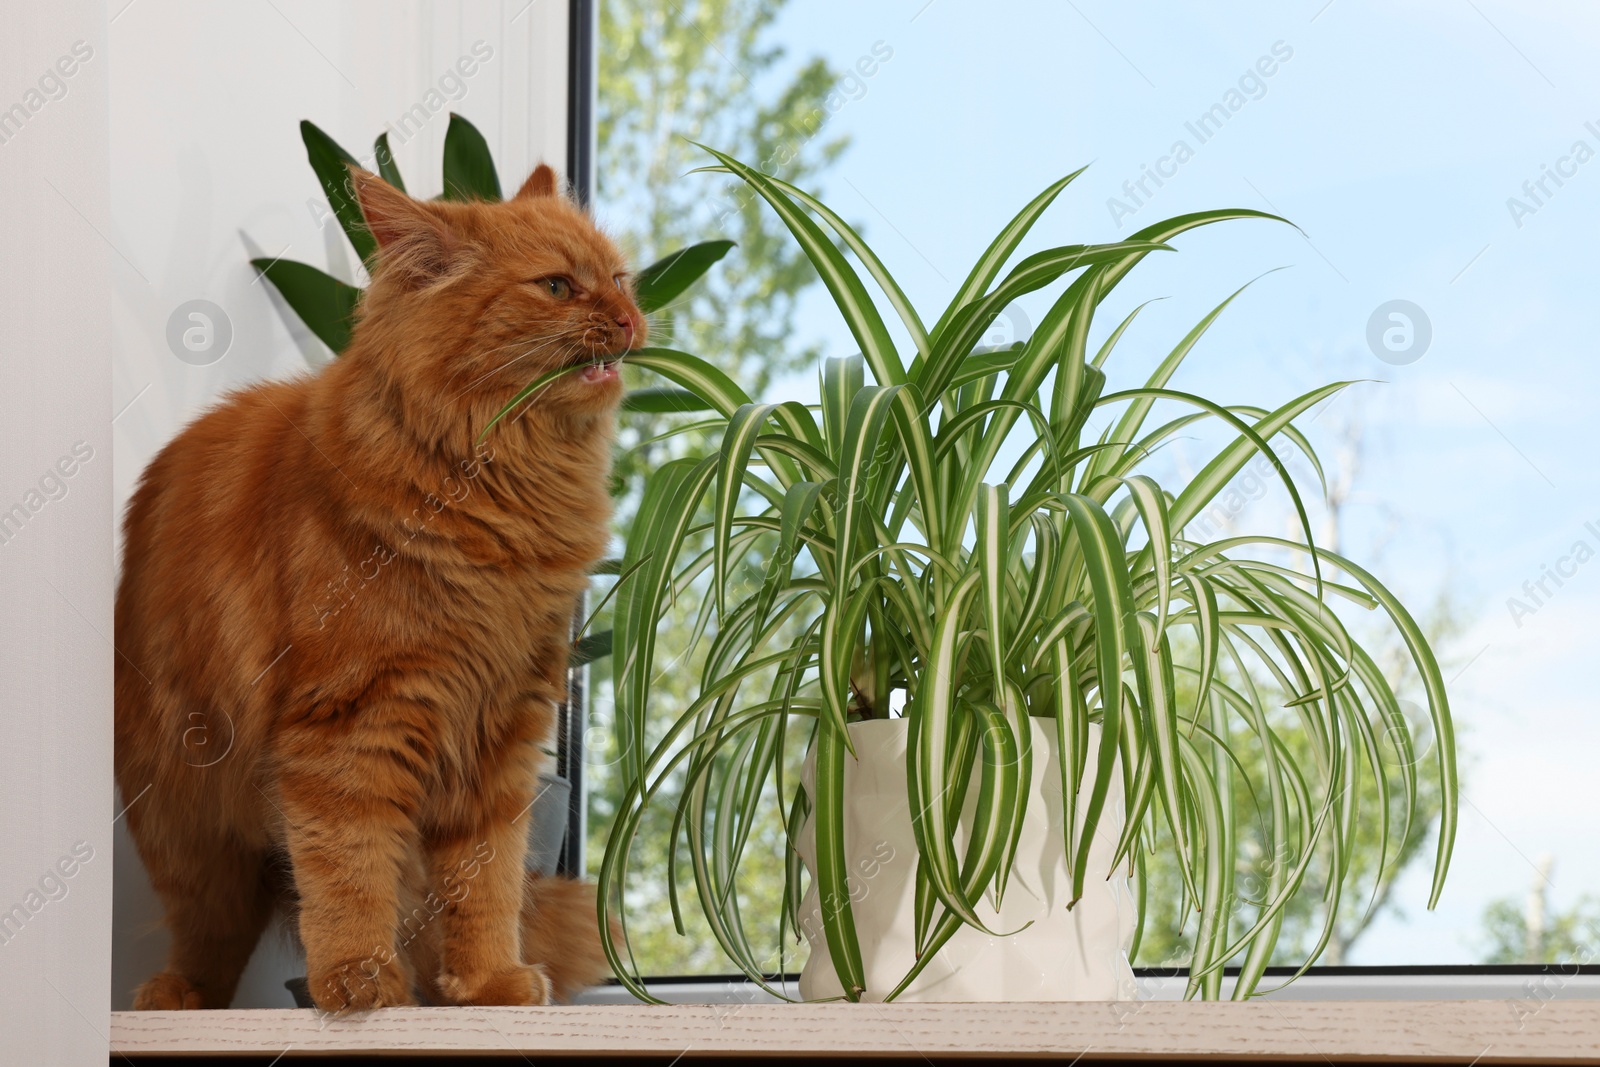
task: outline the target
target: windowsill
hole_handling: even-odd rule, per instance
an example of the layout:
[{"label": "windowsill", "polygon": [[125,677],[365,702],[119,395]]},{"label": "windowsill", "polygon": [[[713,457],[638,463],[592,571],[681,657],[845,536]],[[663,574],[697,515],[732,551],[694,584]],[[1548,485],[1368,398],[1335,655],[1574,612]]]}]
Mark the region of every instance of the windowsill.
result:
[{"label": "windowsill", "polygon": [[[1317,967],[1281,989],[1291,971],[1287,968],[1269,968],[1257,990],[1274,1001],[1418,1001],[1485,1000],[1517,1002],[1529,1013],[1547,1000],[1600,999],[1600,965],[1570,965]],[[705,977],[648,981],[651,994],[671,1004],[752,1004],[780,1002],[741,976]],[[1136,1001],[1182,1002],[1187,980],[1184,971],[1136,968]],[[585,1005],[635,1005],[639,1003],[620,984],[612,983],[585,991],[576,1002]],[[783,988],[793,999],[801,999],[793,975]],[[1223,998],[1231,995],[1234,967],[1223,980]]]},{"label": "windowsill", "polygon": [[1116,1003],[846,1004],[688,1003],[663,1005],[588,1005],[544,1008],[402,1008],[378,1010],[358,1019],[326,1020],[307,1010],[112,1013],[111,1051],[130,1057],[144,1054],[415,1053],[675,1056],[686,1051],[720,1056],[1028,1057],[1087,1055],[1091,1058],[1249,1058],[1481,1063],[1510,1062],[1600,1062],[1600,1001],[1591,999],[1405,1000],[1288,1000],[1276,998],[1245,1003],[1176,1003],[1157,999]]}]

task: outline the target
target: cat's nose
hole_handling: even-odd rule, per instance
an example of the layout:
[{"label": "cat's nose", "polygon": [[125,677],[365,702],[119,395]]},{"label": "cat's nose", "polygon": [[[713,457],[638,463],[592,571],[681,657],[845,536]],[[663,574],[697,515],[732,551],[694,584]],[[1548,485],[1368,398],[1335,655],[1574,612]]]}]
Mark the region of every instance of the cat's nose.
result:
[{"label": "cat's nose", "polygon": [[622,331],[626,347],[631,349],[636,347],[641,339],[640,325],[636,316],[632,314],[625,313],[617,318],[617,324]]}]

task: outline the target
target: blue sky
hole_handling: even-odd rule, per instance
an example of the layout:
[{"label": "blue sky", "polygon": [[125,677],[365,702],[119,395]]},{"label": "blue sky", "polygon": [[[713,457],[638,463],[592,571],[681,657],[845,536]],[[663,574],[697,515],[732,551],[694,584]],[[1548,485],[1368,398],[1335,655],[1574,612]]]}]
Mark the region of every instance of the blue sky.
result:
[{"label": "blue sky", "polygon": [[[1419,867],[1397,893],[1408,917],[1385,919],[1357,948],[1351,963],[1464,963],[1477,959],[1479,916],[1490,898],[1526,895],[1543,856],[1554,856],[1549,899],[1559,908],[1600,885],[1600,823],[1578,797],[1600,748],[1588,631],[1600,617],[1600,562],[1577,563],[1576,542],[1600,552],[1600,492],[1587,429],[1600,371],[1591,355],[1598,322],[1592,242],[1600,217],[1599,74],[1592,63],[1600,12],[1576,3],[1545,3],[1538,11],[1482,0],[1376,4],[1350,0],[1218,5],[1119,5],[1099,0],[974,5],[910,0],[870,4],[807,0],[791,5],[777,32],[795,59],[820,53],[845,70],[881,42],[893,51],[827,124],[855,143],[822,185],[829,202],[855,221],[924,308],[941,307],[985,244],[1018,207],[1057,176],[1092,163],[1041,224],[1037,245],[1114,239],[1169,214],[1236,205],[1283,213],[1303,229],[1245,221],[1182,236],[1178,254],[1149,257],[1106,308],[1108,326],[1139,301],[1161,295],[1120,347],[1111,385],[1136,383],[1195,321],[1236,287],[1277,266],[1234,304],[1187,363],[1176,384],[1222,400],[1274,405],[1332,378],[1365,379],[1314,421],[1311,434],[1336,462],[1341,426],[1360,421],[1362,450],[1345,518],[1345,547],[1422,610],[1447,589],[1456,635],[1444,648],[1467,782],[1453,876],[1438,911],[1425,914],[1426,872]],[[1427,352],[1403,366],[1377,359],[1365,339],[1375,310],[1397,298],[1421,307],[1433,333]],[[806,305],[801,328],[841,355],[853,347],[820,291]],[[1268,496],[1239,519],[1282,529],[1283,500]],[[1534,605],[1522,588],[1558,564],[1569,574]],[[1216,104],[1238,106],[1203,141],[1189,126]],[[1123,187],[1158,166],[1170,176],[1132,197]],[[1513,619],[1508,597],[1535,609]],[[1024,302],[1035,322],[1046,305]]]}]

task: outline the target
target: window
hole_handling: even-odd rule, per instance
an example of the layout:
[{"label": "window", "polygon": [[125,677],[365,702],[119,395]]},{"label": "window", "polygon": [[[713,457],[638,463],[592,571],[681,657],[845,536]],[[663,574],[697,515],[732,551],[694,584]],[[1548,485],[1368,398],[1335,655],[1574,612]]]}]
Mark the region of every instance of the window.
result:
[{"label": "window", "polygon": [[[816,362],[857,346],[806,267],[773,292],[749,287],[750,261],[786,245],[779,222],[723,176],[683,174],[710,161],[687,141],[715,146],[823,197],[850,218],[920,304],[941,307],[977,251],[1016,208],[1052,179],[1092,162],[1041,223],[1034,244],[1121,239],[1164,216],[1233,205],[1282,215],[1296,225],[1248,221],[1179,237],[1177,253],[1150,258],[1107,319],[1114,323],[1139,300],[1162,296],[1129,331],[1108,388],[1135,387],[1188,328],[1237,287],[1250,283],[1186,361],[1175,386],[1231,401],[1275,405],[1331,379],[1356,383],[1300,420],[1328,466],[1326,500],[1303,459],[1289,465],[1311,504],[1313,536],[1379,573],[1414,610],[1439,652],[1457,722],[1462,794],[1451,875],[1437,910],[1426,910],[1439,810],[1438,790],[1423,781],[1418,825],[1391,880],[1362,882],[1371,902],[1335,926],[1322,965],[1591,964],[1600,940],[1596,824],[1570,796],[1600,740],[1586,674],[1585,633],[1600,606],[1587,566],[1600,548],[1582,429],[1595,384],[1584,351],[1594,317],[1580,235],[1593,225],[1596,200],[1585,189],[1600,130],[1570,97],[1590,76],[1574,41],[1594,30],[1586,13],[1535,16],[1504,6],[1417,10],[1340,2],[1294,10],[1169,11],[1158,24],[1114,5],[1015,4],[1001,11],[949,4],[711,3],[671,10],[629,0],[603,0],[600,19],[598,210],[648,258],[681,244],[723,235],[742,244],[668,326],[670,344],[707,355],[767,399],[816,399]],[[662,975],[726,972],[729,965],[703,936],[676,937],[664,906],[664,850],[642,852],[630,899],[642,970]],[[1245,470],[1195,523],[1207,538],[1246,528],[1298,535],[1288,498],[1266,463]],[[590,856],[609,825],[606,670],[596,670]],[[1199,430],[1152,461],[1160,471],[1186,476],[1207,460],[1220,440]],[[991,344],[1028,338],[1049,304],[1038,295],[1019,298],[994,325]],[[1417,729],[1419,767],[1435,743],[1415,678],[1384,662]],[[1169,911],[1137,962],[1160,965],[1187,936]],[[1290,918],[1286,941],[1308,949],[1320,928],[1311,908]],[[687,674],[666,672],[654,699],[682,698]],[[778,889],[753,878],[748,908],[770,907]],[[660,431],[660,419],[630,423],[631,444]],[[671,453],[653,444],[631,475]],[[652,60],[668,48],[680,61],[669,69]]]}]

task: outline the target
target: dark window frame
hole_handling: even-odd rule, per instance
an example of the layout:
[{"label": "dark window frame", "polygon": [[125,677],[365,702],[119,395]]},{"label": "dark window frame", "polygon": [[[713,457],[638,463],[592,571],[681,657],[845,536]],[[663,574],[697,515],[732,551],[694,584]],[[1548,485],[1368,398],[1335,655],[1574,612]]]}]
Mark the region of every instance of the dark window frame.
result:
[{"label": "dark window frame", "polygon": [[[573,194],[581,205],[590,205],[593,194],[594,124],[598,0],[568,0],[566,172]],[[567,830],[558,862],[558,873],[578,878],[585,874],[586,799],[583,740],[587,719],[587,667],[581,666],[569,670],[567,700],[558,708],[556,771],[570,782]],[[581,600],[573,621],[574,641],[586,613],[586,598]]]}]

